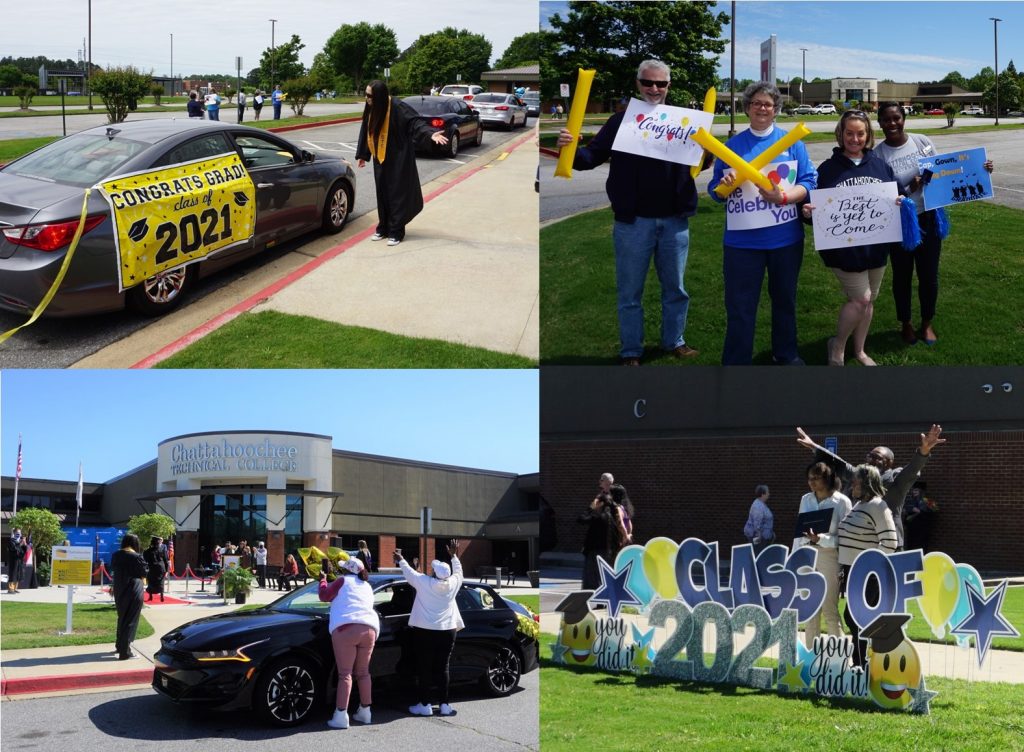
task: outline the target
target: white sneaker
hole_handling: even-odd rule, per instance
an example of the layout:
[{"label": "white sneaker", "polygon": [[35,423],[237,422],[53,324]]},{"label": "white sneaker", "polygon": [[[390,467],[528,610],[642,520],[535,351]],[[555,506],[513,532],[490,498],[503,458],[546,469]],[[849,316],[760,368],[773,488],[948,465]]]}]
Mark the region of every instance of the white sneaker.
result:
[{"label": "white sneaker", "polygon": [[369,239],[374,242],[384,239],[385,237],[384,235],[376,232]]},{"label": "white sneaker", "polygon": [[329,727],[337,729],[349,729],[349,718],[346,711],[336,709],[332,718],[326,723]]},{"label": "white sneaker", "polygon": [[433,714],[432,707],[428,705],[420,703],[409,707],[409,712],[414,715],[423,716],[432,716]]},{"label": "white sneaker", "polygon": [[447,703],[443,703],[440,705],[439,714],[442,716],[450,716],[455,715],[456,711]]},{"label": "white sneaker", "polygon": [[392,247],[399,245],[402,241],[400,239],[394,238],[390,238],[387,243],[387,246]]},{"label": "white sneaker", "polygon": [[371,708],[368,706],[364,706],[360,705],[357,711],[352,716],[352,720],[364,724],[371,724]]}]

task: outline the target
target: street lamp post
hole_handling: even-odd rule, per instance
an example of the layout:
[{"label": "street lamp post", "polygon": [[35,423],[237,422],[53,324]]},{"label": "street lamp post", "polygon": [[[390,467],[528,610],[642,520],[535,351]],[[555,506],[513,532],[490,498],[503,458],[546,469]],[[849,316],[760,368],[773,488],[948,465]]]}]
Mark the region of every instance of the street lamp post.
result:
[{"label": "street lamp post", "polygon": [[999,82],[998,59],[998,24],[1002,19],[991,17],[989,18],[993,21],[994,33],[995,71],[995,125],[999,126]]},{"label": "street lamp post", "polygon": [[730,11],[731,15],[730,24],[731,35],[730,52],[730,127],[728,136],[731,138],[736,133],[735,126],[736,87],[735,68],[735,59],[736,37],[735,33],[736,23],[736,1],[732,0]]},{"label": "street lamp post", "polygon": [[272,25],[272,43],[271,66],[271,79],[270,83],[272,90],[277,82],[275,80],[276,76],[276,57],[275,34],[275,26],[278,19],[269,19]]},{"label": "street lamp post", "polygon": [[807,48],[800,48],[802,52],[803,59],[802,74],[802,80],[800,86],[800,103],[802,106],[804,102],[803,98],[804,92],[804,83],[806,83],[806,56]]},{"label": "street lamp post", "polygon": [[172,87],[171,96],[173,97],[175,93],[174,79],[173,74],[173,33],[170,33],[170,75]]},{"label": "street lamp post", "polygon": [[91,30],[91,0],[88,1],[88,41],[86,79],[86,84],[88,88],[88,96],[89,98],[88,109],[93,111],[93,106],[91,82],[92,53]]}]

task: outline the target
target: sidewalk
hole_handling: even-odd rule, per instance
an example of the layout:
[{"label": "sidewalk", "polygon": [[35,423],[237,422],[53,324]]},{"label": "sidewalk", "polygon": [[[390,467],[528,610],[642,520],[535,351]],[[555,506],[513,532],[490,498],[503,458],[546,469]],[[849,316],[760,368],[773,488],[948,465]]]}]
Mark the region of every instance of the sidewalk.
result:
[{"label": "sidewalk", "polygon": [[[0,649],[0,672],[2,676],[2,699],[7,700],[13,697],[26,698],[42,694],[48,696],[84,691],[107,691],[140,688],[151,685],[153,671],[153,656],[159,650],[161,636],[188,622],[242,608],[231,601],[227,603],[213,592],[214,584],[207,583],[203,592],[197,580],[190,581],[187,595],[185,580],[170,580],[167,595],[192,602],[188,605],[144,605],[142,617],[155,628],[152,636],[135,641],[132,646],[136,657],[123,661],[118,660],[112,643],[90,645],[11,650]],[[38,602],[66,604],[67,590],[62,587],[45,587],[32,590],[21,590],[16,597],[0,593],[0,599],[9,602]],[[112,597],[98,586],[80,587],[75,586],[74,604],[112,603]],[[257,589],[248,597],[248,603],[268,604],[284,594],[274,589]],[[518,595],[537,594],[539,590],[529,588],[526,584],[503,585],[499,592]]]},{"label": "sidewalk", "polygon": [[[1024,652],[989,649],[983,664],[979,669],[975,648],[968,650],[945,644],[913,642],[925,675],[979,681],[1024,684]],[[579,589],[580,572],[570,568],[541,566],[541,632],[557,634],[560,627],[562,614],[551,610],[568,593]],[[704,653],[716,652],[716,637],[714,630],[706,629],[704,635]],[[635,614],[621,614],[626,622],[648,629],[646,618]],[[736,654],[744,648],[752,635],[749,626],[747,632],[734,638]],[[668,637],[668,630],[655,627],[654,645],[663,645]],[[778,658],[777,645],[765,651],[764,656]],[[1011,578],[1011,582],[1019,582],[1019,578]],[[797,638],[802,641],[804,637],[800,633]]]},{"label": "sidewalk", "polygon": [[245,312],[271,310],[318,318],[345,325],[361,326],[410,337],[433,338],[539,359],[539,258],[537,242],[539,201],[533,185],[537,172],[536,130],[531,130],[485,155],[474,166],[456,169],[423,187],[425,207],[409,226],[405,240],[396,248],[370,239],[376,224],[376,211],[354,219],[337,245],[318,250],[312,243],[299,253],[272,262],[243,279],[77,362],[74,367],[99,368],[152,367]]}]

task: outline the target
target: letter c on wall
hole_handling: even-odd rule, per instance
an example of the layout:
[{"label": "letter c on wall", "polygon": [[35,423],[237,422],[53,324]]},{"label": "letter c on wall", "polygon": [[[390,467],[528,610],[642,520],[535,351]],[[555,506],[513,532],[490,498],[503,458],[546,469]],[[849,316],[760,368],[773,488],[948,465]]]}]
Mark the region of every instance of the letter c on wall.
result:
[{"label": "letter c on wall", "polygon": [[639,419],[645,417],[647,413],[646,410],[646,400],[642,398],[636,400],[633,407],[634,416]]}]

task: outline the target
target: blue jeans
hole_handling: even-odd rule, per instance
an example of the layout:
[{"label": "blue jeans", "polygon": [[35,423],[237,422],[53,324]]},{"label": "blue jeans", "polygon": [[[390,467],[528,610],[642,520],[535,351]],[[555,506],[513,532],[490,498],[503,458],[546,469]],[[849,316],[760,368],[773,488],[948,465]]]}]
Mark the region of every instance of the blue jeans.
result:
[{"label": "blue jeans", "polygon": [[279,101],[272,103],[273,109],[273,119],[277,120],[280,119],[281,115],[282,102]]},{"label": "blue jeans", "polygon": [[792,245],[770,249],[752,249],[724,246],[723,269],[727,326],[722,359],[723,365],[749,365],[752,361],[756,319],[762,285],[767,270],[772,313],[771,332],[771,348],[776,363],[789,364],[797,358],[796,298],[797,282],[803,255],[803,241]]},{"label": "blue jeans", "polygon": [[219,108],[208,108],[207,113],[209,120],[219,121]]},{"label": "blue jeans", "polygon": [[661,218],[637,217],[632,225],[615,220],[613,231],[618,297],[618,312],[621,345],[620,354],[622,358],[640,358],[644,349],[644,317],[642,305],[644,287],[653,254],[655,268],[661,287],[662,318],[661,333],[661,345],[667,352],[683,344],[690,296],[684,289],[684,277],[689,245],[688,219],[674,216]]}]

